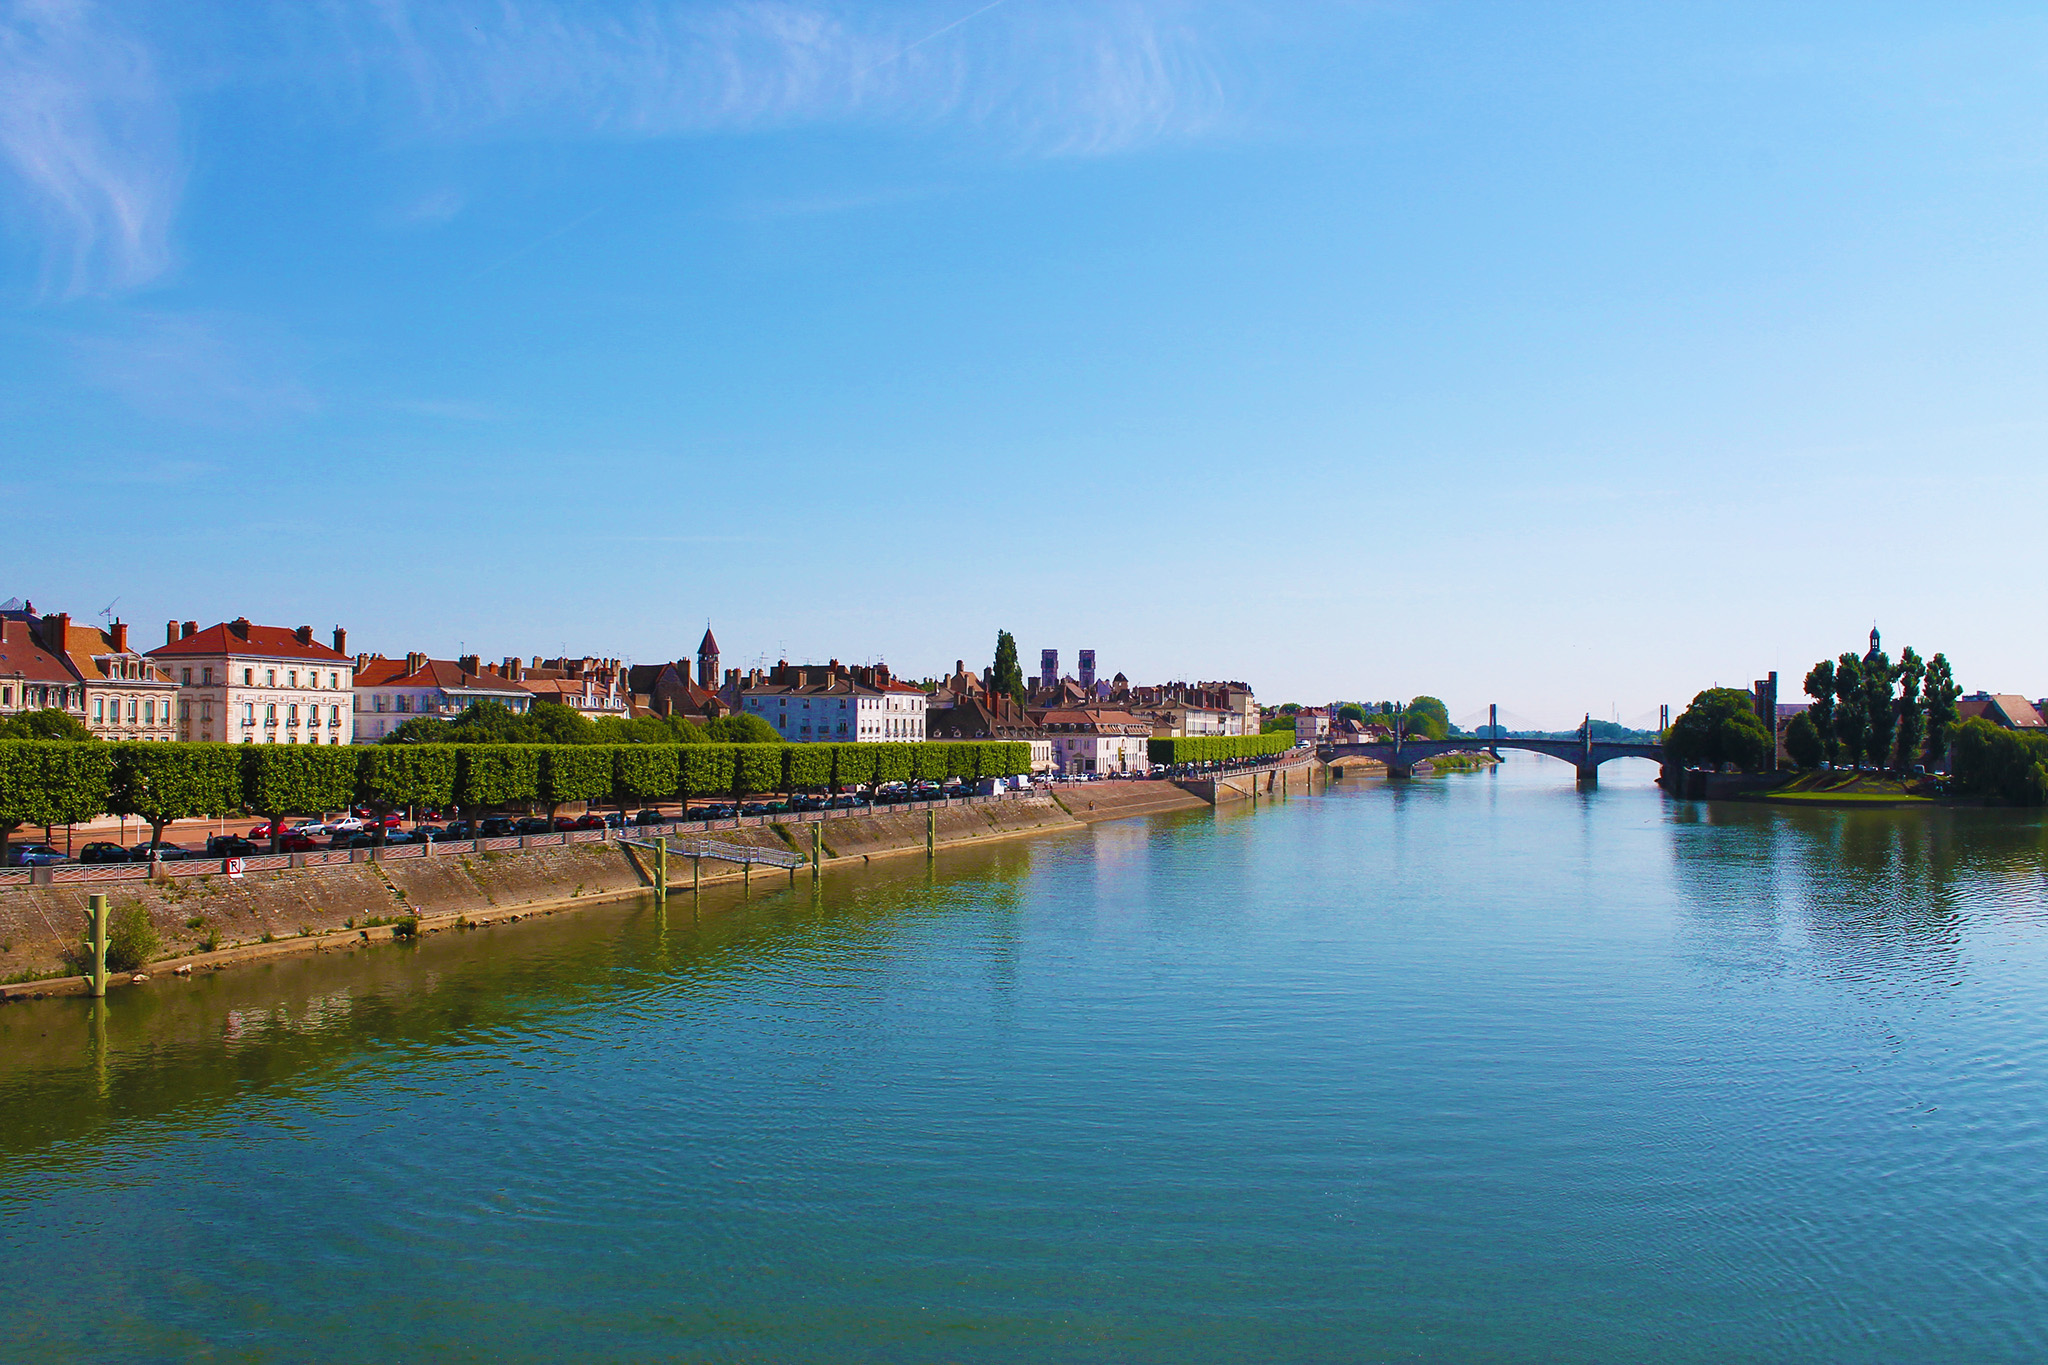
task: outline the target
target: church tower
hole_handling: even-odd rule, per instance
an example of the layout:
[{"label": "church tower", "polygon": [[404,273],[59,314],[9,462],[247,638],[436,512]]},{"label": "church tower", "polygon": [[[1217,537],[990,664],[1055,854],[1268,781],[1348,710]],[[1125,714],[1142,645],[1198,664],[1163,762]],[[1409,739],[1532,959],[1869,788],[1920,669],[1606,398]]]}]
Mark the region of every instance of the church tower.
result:
[{"label": "church tower", "polygon": [[697,681],[699,687],[709,690],[716,689],[719,684],[719,647],[708,624],[697,653]]},{"label": "church tower", "polygon": [[1880,632],[1874,624],[1869,637],[1869,649],[1865,657],[1866,662],[1874,661],[1881,651]]}]

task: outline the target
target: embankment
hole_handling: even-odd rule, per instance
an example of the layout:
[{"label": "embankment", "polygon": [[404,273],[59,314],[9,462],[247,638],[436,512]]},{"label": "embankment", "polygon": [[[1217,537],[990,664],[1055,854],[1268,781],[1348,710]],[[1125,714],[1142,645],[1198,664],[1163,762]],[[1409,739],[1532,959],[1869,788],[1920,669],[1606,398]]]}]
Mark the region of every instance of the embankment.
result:
[{"label": "embankment", "polygon": [[[290,952],[343,949],[401,934],[550,912],[646,891],[652,881],[635,851],[612,841],[480,852],[451,848],[444,856],[253,872],[238,880],[219,875],[107,884],[112,911],[140,906],[163,945],[144,971],[153,975],[189,968],[205,970]],[[1027,798],[836,818],[822,823],[779,823],[715,831],[717,841],[811,853],[812,828],[822,829],[824,868],[925,852],[930,818],[941,849],[1082,827],[1083,822],[1053,799]],[[0,971],[17,980],[0,988],[0,997],[70,993],[82,988],[79,978],[63,974],[63,953],[80,938],[91,883],[20,887],[0,892]],[[700,870],[703,885],[739,881],[747,874],[730,864],[706,860]],[[693,873],[688,858],[670,858],[671,885],[689,886]],[[1087,819],[1151,813],[1149,809],[1106,810]],[[756,867],[752,877],[788,877],[787,873]]]}]

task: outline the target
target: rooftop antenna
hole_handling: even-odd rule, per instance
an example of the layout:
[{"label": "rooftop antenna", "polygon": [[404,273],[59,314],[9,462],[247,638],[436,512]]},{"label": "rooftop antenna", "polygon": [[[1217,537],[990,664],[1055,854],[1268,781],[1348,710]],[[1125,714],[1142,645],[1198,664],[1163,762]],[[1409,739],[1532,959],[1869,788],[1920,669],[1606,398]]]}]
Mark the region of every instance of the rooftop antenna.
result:
[{"label": "rooftop antenna", "polygon": [[120,599],[117,595],[115,599],[102,608],[98,614],[102,619],[111,621],[113,609]]}]

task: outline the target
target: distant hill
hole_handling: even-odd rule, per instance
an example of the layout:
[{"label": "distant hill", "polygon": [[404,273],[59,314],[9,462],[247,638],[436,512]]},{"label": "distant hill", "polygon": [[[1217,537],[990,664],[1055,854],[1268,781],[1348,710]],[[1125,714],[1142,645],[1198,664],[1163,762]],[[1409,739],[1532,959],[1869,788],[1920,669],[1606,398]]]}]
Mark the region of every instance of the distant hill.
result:
[{"label": "distant hill", "polygon": [[[1655,742],[1659,737],[1656,731],[1632,729],[1614,722],[1594,720],[1591,724],[1593,740],[1610,742]],[[1556,731],[1513,730],[1499,726],[1499,738],[1506,739],[1574,740],[1580,736],[1577,728]],[[1491,727],[1481,725],[1471,732],[1473,738],[1486,739],[1491,731]],[[1458,731],[1460,737],[1466,732]]]}]

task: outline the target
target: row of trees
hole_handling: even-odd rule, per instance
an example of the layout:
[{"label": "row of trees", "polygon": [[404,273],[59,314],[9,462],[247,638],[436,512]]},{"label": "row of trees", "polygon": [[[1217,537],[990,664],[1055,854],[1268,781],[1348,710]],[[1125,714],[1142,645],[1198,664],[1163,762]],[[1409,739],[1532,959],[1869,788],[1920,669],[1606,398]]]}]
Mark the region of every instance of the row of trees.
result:
[{"label": "row of trees", "polygon": [[1841,762],[1856,768],[1867,764],[1902,772],[1919,763],[1939,765],[1958,715],[1957,700],[1961,693],[1943,653],[1924,661],[1909,645],[1895,664],[1879,649],[1862,656],[1850,651],[1816,664],[1805,677],[1804,687],[1813,704],[1787,728],[1786,747],[1793,762],[1804,769]]},{"label": "row of trees", "polygon": [[1287,751],[1293,745],[1292,730],[1284,734],[1265,734],[1254,736],[1218,736],[1171,738],[1153,738],[1148,741],[1148,756],[1153,763],[1169,765],[1196,762],[1226,761],[1235,759],[1267,756]]},{"label": "row of trees", "polygon": [[741,797],[757,793],[929,779],[1007,776],[1030,771],[1030,745],[1023,742],[975,742],[886,745],[676,744],[573,745],[453,744],[326,746],[0,741],[0,857],[15,829],[81,822],[109,812],[148,822],[154,843],[171,821],[248,812],[267,819],[341,809],[360,803],[387,810],[414,807],[481,809],[536,803],[553,811],[571,802],[640,802],[705,795]]},{"label": "row of trees", "polygon": [[1952,731],[1953,749],[1952,773],[1957,789],[2002,805],[2037,806],[2048,804],[2048,735],[2008,730],[1980,717],[1956,725]]},{"label": "row of trees", "polygon": [[494,701],[477,702],[452,720],[420,715],[398,726],[380,742],[386,744],[688,744],[779,743],[781,738],[767,721],[756,715],[735,715],[698,723],[679,716],[601,717],[594,720],[560,703],[540,698],[525,713],[517,713]]}]

